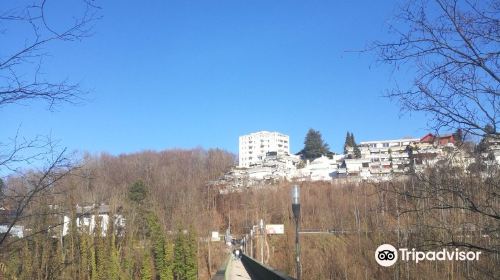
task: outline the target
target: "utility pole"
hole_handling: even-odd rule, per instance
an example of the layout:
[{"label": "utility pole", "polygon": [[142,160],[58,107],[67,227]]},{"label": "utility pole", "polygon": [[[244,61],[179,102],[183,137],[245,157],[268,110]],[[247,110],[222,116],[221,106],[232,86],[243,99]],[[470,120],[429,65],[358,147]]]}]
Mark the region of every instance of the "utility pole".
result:
[{"label": "utility pole", "polygon": [[253,226],[250,232],[250,254],[251,258],[255,257],[253,255],[253,237],[254,233]]},{"label": "utility pole", "polygon": [[261,263],[264,264],[264,223],[262,218],[260,221],[260,228],[261,234],[260,238],[261,242],[260,243],[261,259]]},{"label": "utility pole", "polygon": [[300,245],[299,232],[300,210],[300,190],[298,185],[294,185],[292,189],[292,211],[294,216],[296,229],[296,236],[295,240],[296,246],[295,250],[296,252],[296,270],[297,280],[301,280],[301,273],[300,252]]},{"label": "utility pole", "polygon": [[207,243],[208,247],[208,266],[209,266],[208,268],[209,276],[212,277],[211,266],[211,250],[210,246],[211,240],[211,236],[210,236]]}]

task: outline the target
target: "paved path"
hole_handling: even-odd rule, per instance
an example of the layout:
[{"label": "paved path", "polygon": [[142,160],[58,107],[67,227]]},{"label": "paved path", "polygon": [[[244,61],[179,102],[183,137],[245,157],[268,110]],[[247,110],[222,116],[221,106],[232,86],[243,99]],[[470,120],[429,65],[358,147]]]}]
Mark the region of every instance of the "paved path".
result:
[{"label": "paved path", "polygon": [[247,280],[252,278],[248,275],[248,274],[240,259],[236,260],[231,256],[228,266],[226,270],[226,279],[231,280]]}]

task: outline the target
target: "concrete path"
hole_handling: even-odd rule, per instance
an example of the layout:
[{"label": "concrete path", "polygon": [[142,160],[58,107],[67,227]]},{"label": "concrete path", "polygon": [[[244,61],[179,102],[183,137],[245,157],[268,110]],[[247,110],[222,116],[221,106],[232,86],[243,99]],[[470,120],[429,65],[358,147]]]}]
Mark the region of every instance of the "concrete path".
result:
[{"label": "concrete path", "polygon": [[235,260],[232,255],[226,270],[226,279],[229,280],[250,280],[251,278],[248,274],[240,259]]}]

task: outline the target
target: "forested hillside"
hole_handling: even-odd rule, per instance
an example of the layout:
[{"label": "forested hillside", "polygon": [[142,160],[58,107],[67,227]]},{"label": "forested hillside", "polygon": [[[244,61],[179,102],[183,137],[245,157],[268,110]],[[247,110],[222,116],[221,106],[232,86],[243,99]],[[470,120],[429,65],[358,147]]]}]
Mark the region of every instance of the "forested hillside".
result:
[{"label": "forested hillside", "polygon": [[[129,155],[113,156],[107,155],[85,156],[80,166],[53,185],[34,195],[17,222],[26,227],[27,236],[23,239],[9,238],[2,244],[1,259],[4,274],[7,278],[28,279],[196,279],[198,274],[207,276],[209,267],[200,263],[208,247],[199,245],[200,241],[206,241],[210,231],[222,229],[222,215],[217,213],[209,199],[209,190],[205,187],[207,182],[220,176],[234,162],[234,156],[224,151],[195,149],[191,150],[174,150],[163,152],[145,152]],[[97,227],[89,232],[75,226],[75,220],[81,214],[75,212],[76,205],[108,204],[112,215],[122,215],[126,222],[125,229],[118,231],[111,222],[106,232]],[[24,177],[11,177],[6,184],[5,207],[16,209],[30,191],[33,180],[40,180],[42,175],[34,172]],[[62,215],[69,215],[72,221],[68,235],[60,238]],[[216,269],[225,255],[214,253],[212,271]],[[221,246],[214,246],[214,252]]]},{"label": "forested hillside", "polygon": [[[290,204],[290,190],[291,182],[224,195],[209,187],[207,182],[218,177],[233,164],[234,156],[224,151],[196,149],[159,152],[145,152],[117,157],[108,155],[86,156],[80,166],[54,185],[37,194],[24,212],[19,222],[27,227],[27,235],[24,239],[8,238],[2,245],[1,258],[3,273],[7,278],[18,279],[197,279],[209,279],[223,263],[227,253],[222,242],[208,242],[210,231],[224,232],[231,222],[231,231],[236,236],[243,236],[261,219],[270,224],[285,224],[285,235],[268,235],[269,253],[265,253],[268,264],[290,275],[294,275],[294,227]],[[304,279],[374,279],[405,278],[493,279],[498,276],[499,255],[498,218],[494,213],[498,208],[498,171],[492,169],[484,180],[484,171],[467,171],[444,167],[421,174],[379,184],[346,182],[339,180],[329,183],[302,183],[302,207],[301,230],[318,232],[301,234]],[[461,248],[482,250],[483,254],[479,262],[425,262],[417,264],[401,262],[390,268],[382,268],[374,261],[373,252],[382,243],[417,249]],[[76,228],[73,221],[67,235],[60,237],[61,214],[69,215],[74,222],[80,214],[75,211],[75,205],[110,204],[110,212],[125,217],[126,227],[120,230],[111,223],[105,234],[98,226],[90,232]],[[12,177],[7,183],[5,205],[15,208],[16,199],[22,198],[38,175],[33,173],[26,177]]]}]

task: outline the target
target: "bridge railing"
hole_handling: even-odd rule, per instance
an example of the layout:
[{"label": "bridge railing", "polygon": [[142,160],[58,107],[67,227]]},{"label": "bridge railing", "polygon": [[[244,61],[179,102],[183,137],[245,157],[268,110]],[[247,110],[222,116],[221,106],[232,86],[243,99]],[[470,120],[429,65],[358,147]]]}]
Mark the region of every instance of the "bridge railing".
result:
[{"label": "bridge railing", "polygon": [[252,279],[273,280],[294,280],[296,279],[289,276],[270,267],[264,265],[251,258],[244,254],[243,254],[241,258],[242,263],[244,266],[247,272],[251,277]]}]

